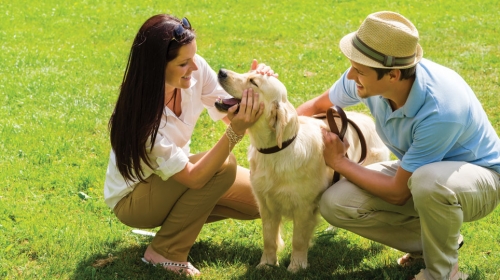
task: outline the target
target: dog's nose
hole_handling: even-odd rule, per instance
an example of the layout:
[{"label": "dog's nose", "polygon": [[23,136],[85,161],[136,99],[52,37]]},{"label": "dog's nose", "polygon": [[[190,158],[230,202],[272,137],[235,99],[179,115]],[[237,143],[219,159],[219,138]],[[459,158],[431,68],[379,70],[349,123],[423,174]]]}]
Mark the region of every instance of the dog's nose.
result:
[{"label": "dog's nose", "polygon": [[225,69],[220,69],[218,73],[218,77],[219,79],[223,79],[227,77],[227,73]]}]

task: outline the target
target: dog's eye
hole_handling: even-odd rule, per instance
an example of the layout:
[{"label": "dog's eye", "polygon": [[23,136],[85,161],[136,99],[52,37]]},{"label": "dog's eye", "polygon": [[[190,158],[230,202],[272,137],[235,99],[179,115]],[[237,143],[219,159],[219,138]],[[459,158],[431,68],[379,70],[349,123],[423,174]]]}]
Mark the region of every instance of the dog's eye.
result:
[{"label": "dog's eye", "polygon": [[257,87],[258,87],[257,83],[252,79],[250,79],[249,82],[256,86]]}]

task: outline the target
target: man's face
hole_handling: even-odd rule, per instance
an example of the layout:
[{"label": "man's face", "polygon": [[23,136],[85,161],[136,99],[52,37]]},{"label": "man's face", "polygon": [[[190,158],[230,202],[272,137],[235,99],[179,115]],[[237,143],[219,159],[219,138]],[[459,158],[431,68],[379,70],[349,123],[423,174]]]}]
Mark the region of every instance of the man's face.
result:
[{"label": "man's face", "polygon": [[388,91],[389,83],[389,75],[384,75],[383,79],[378,80],[377,73],[373,68],[351,61],[351,67],[347,75],[347,78],[356,82],[357,89],[357,93],[361,98],[365,98],[373,96],[381,95],[383,96]]}]

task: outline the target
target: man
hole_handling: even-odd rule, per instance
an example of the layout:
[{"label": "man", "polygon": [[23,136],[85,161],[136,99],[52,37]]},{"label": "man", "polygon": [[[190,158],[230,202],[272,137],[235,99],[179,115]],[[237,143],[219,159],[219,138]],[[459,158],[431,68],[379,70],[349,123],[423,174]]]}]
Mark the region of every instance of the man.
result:
[{"label": "man", "polygon": [[325,151],[324,156],[328,165],[345,177],[326,191],[320,202],[320,210],[324,218],[332,225],[343,228],[370,239],[408,253],[398,260],[399,265],[408,265],[423,257],[426,266],[414,279],[466,279],[467,275],[458,271],[458,252],[460,241],[460,228],[462,223],[477,220],[492,212],[500,201],[500,141],[474,93],[464,80],[452,70],[422,58],[423,52],[418,42],[419,36],[415,26],[405,17],[393,12],[378,12],[368,16],[356,32],[346,35],[340,42],[341,51],[351,61],[351,66],[333,86],[321,95],[306,102],[296,109],[300,115],[311,115],[323,112],[334,104],[344,108],[361,102],[367,105],[375,119],[378,134],[393,153],[400,160],[375,164],[365,167],[356,164],[344,156],[349,143],[343,143],[334,133],[324,132]]}]

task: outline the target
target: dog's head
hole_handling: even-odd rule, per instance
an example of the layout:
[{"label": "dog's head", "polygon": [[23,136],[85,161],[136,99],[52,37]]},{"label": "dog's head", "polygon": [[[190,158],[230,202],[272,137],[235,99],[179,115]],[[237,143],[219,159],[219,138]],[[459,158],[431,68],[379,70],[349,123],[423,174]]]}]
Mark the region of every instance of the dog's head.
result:
[{"label": "dog's head", "polygon": [[264,115],[270,128],[276,132],[276,137],[277,145],[281,147],[283,132],[286,125],[291,117],[296,116],[295,108],[287,101],[287,91],[285,86],[274,76],[263,75],[252,71],[241,74],[225,69],[221,69],[218,74],[218,79],[220,84],[228,94],[234,97],[230,99],[218,100],[215,105],[220,111],[226,111],[230,107],[241,101],[242,94],[245,89],[252,88],[254,92],[259,93],[259,100],[265,104]]}]

